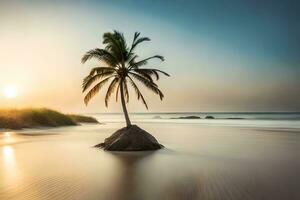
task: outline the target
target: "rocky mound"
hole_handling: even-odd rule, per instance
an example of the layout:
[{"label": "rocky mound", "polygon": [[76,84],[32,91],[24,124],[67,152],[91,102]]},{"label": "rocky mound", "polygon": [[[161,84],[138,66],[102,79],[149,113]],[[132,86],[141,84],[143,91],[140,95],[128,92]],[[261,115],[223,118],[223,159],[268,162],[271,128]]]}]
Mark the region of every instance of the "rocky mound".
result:
[{"label": "rocky mound", "polygon": [[157,150],[163,148],[163,145],[159,144],[157,140],[150,134],[144,130],[135,125],[131,125],[130,127],[125,127],[121,129],[118,130],[109,137],[105,139],[104,143],[101,143],[95,146],[96,147],[101,148],[105,150],[112,151],[144,151]]},{"label": "rocky mound", "polygon": [[180,116],[182,117],[170,118],[173,119],[201,119],[201,117],[197,116]]},{"label": "rocky mound", "polygon": [[216,119],[212,116],[206,116],[205,119]]}]

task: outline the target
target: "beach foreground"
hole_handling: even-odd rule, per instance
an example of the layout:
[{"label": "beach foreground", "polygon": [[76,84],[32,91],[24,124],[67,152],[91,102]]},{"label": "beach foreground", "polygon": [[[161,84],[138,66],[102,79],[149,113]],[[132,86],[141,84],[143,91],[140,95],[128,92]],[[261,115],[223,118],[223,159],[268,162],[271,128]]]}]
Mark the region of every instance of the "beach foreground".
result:
[{"label": "beach foreground", "polygon": [[210,126],[201,124],[173,123],[139,123],[139,126],[153,134],[166,148],[153,152],[115,153],[103,151],[93,147],[123,125],[119,123],[109,123],[102,125],[90,125],[38,130],[29,130],[18,132],[0,132],[0,199],[22,199],[26,200],[51,199],[127,200],[192,199],[241,199],[245,200],[262,199],[280,200],[285,199],[293,200],[300,199],[300,175],[299,171],[300,163],[300,130],[269,129],[240,127]]}]

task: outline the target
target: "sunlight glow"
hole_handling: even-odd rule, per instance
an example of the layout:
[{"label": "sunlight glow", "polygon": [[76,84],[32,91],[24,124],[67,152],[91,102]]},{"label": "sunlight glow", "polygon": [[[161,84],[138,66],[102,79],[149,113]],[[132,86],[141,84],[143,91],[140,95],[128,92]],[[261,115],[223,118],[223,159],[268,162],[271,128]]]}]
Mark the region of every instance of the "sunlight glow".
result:
[{"label": "sunlight glow", "polygon": [[3,141],[7,144],[9,144],[15,142],[15,137],[13,137],[14,133],[12,132],[4,132],[3,136],[4,134]]},{"label": "sunlight glow", "polygon": [[11,162],[14,160],[14,149],[10,146],[4,146],[3,149],[4,158],[8,161]]},{"label": "sunlight glow", "polygon": [[15,154],[14,150],[11,146],[7,145],[5,146],[4,146],[2,150],[3,150],[2,153],[4,161],[4,167],[8,170],[9,170],[15,167]]},{"label": "sunlight glow", "polygon": [[12,86],[6,86],[4,89],[3,93],[6,98],[13,98],[17,97],[18,92],[17,91],[16,87]]},{"label": "sunlight glow", "polygon": [[2,147],[2,151],[0,151],[0,158],[2,158],[1,160],[3,163],[2,167],[4,175],[1,183],[8,184],[8,185],[15,184],[16,184],[17,179],[18,175],[17,173],[18,173],[16,162],[15,151],[13,147],[9,145],[6,145]]}]

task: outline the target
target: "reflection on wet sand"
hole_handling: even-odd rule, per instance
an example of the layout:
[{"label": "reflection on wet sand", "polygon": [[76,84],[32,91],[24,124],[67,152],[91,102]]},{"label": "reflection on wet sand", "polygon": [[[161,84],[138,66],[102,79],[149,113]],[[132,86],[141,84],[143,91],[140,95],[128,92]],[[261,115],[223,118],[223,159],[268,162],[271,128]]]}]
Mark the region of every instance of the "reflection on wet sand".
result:
[{"label": "reflection on wet sand", "polygon": [[4,132],[1,134],[0,132],[0,144],[2,143],[6,145],[10,144],[16,141],[15,137],[15,133],[13,132]]},{"label": "reflection on wet sand", "polygon": [[139,164],[142,160],[147,159],[148,159],[156,153],[157,152],[136,152],[134,153],[110,153],[115,157],[116,157],[118,161],[119,171],[118,181],[117,181],[115,186],[113,186],[117,189],[114,191],[115,197],[113,198],[117,199],[130,200],[136,200],[143,199],[143,194],[139,189],[139,188],[142,183],[140,179],[141,178],[138,173],[139,171]]},{"label": "reflection on wet sand", "polygon": [[15,153],[15,149],[11,146],[10,145],[6,145],[2,147],[1,156],[0,156],[2,164],[2,166],[0,166],[0,169],[2,174],[2,178],[1,180],[2,184],[9,186],[12,186],[16,184],[20,177],[19,173],[18,175],[17,161]]},{"label": "reflection on wet sand", "polygon": [[15,153],[13,147],[12,147],[8,145],[7,145],[2,148],[2,154],[4,167],[7,171],[9,170],[13,170],[15,168],[16,162]]}]

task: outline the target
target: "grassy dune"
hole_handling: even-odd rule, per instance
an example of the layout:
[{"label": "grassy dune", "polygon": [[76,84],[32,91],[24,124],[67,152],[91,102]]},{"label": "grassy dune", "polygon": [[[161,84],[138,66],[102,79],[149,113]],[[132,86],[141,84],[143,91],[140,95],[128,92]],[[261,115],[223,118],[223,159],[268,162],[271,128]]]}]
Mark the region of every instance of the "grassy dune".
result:
[{"label": "grassy dune", "polygon": [[71,118],[72,120],[73,118],[73,121],[80,123],[98,123],[98,121],[94,118],[89,116],[79,115],[71,114],[66,115]]},{"label": "grassy dune", "polygon": [[91,117],[79,115],[69,115],[58,112],[57,111],[45,108],[30,108],[26,109],[0,109],[0,128],[11,129],[33,128],[36,127],[48,127],[69,126],[76,125],[79,123],[99,123],[96,119]]}]

